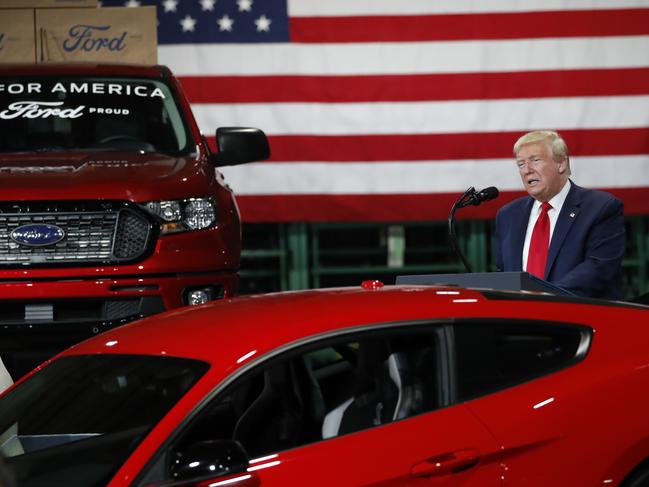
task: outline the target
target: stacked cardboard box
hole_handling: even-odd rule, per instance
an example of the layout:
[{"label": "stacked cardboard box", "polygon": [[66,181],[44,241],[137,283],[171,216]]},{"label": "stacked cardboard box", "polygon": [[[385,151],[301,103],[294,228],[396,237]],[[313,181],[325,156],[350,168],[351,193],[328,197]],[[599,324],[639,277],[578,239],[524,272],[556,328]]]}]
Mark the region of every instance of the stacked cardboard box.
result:
[{"label": "stacked cardboard box", "polygon": [[88,7],[98,7],[98,0],[0,0],[0,9],[23,9],[30,8],[28,9],[43,8],[53,8]]},{"label": "stacked cardboard box", "polygon": [[134,63],[152,64],[157,62],[157,24],[155,7],[129,7],[97,8],[97,0],[0,0],[0,62],[85,62]]},{"label": "stacked cardboard box", "polygon": [[0,62],[35,62],[34,9],[4,9],[0,11]]}]

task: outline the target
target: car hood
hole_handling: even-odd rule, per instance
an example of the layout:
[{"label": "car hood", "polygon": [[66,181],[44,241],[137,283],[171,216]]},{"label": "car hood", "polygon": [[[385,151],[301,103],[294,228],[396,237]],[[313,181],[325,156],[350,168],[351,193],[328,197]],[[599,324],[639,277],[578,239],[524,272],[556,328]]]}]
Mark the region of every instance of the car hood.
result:
[{"label": "car hood", "polygon": [[40,200],[62,200],[107,199],[138,201],[147,201],[159,199],[177,199],[207,195],[214,176],[213,166],[194,155],[179,157],[157,154],[122,152],[86,152],[73,154],[49,153],[3,155],[0,164],[0,200],[8,201],[29,199]]}]

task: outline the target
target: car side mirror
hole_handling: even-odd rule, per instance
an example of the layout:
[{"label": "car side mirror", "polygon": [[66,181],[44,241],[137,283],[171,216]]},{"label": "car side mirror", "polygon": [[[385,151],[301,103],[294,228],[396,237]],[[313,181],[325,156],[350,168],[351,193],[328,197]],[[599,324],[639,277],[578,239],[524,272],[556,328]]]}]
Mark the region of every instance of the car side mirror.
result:
[{"label": "car side mirror", "polygon": [[218,152],[211,155],[211,160],[217,166],[224,166],[241,164],[251,162],[264,160],[270,158],[270,149],[267,137],[263,131],[255,128],[237,127],[221,127],[216,130],[216,141]]},{"label": "car side mirror", "polygon": [[240,472],[245,472],[249,464],[249,457],[239,442],[228,440],[207,440],[190,444],[171,452],[169,469],[170,478],[176,481],[205,478],[205,477],[214,478]]}]

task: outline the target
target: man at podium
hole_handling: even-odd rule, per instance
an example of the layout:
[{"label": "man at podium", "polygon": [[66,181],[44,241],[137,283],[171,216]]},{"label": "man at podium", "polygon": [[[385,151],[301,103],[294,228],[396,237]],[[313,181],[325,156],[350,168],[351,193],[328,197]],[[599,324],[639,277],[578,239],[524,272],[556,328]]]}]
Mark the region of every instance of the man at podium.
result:
[{"label": "man at podium", "polygon": [[502,207],[497,213],[496,222],[497,266],[500,271],[526,271],[578,295],[610,299],[621,299],[623,295],[621,280],[621,264],[625,246],[625,234],[622,202],[609,193],[582,188],[570,180],[570,165],[567,145],[560,135],[553,131],[532,131],[520,137],[513,147],[517,166],[525,189],[529,195],[515,200]]}]

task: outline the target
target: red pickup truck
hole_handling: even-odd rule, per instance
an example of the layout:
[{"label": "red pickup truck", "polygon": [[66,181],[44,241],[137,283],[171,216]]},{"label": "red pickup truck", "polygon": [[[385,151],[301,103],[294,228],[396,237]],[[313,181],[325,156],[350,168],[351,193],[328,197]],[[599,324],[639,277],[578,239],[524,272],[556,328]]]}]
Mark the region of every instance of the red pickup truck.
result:
[{"label": "red pickup truck", "polygon": [[2,349],[26,349],[22,339],[29,338],[30,346],[57,348],[123,323],[161,311],[227,297],[237,292],[241,231],[237,202],[216,167],[265,159],[270,155],[266,136],[258,129],[231,127],[216,129],[217,151],[212,153],[194,118],[180,84],[167,67],[86,64],[42,65],[0,65],[0,333]]}]

